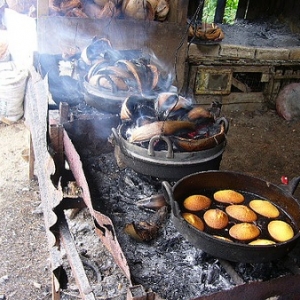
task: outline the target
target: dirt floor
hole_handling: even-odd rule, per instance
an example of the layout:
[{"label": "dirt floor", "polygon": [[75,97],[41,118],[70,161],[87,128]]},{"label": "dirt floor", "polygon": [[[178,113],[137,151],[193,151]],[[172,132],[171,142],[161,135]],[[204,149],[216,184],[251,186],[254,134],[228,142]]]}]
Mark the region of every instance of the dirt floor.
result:
[{"label": "dirt floor", "polygon": [[[48,247],[45,233],[43,217],[39,209],[40,199],[38,182],[29,180],[29,165],[24,156],[23,150],[28,149],[29,143],[29,134],[22,119],[16,123],[9,125],[0,123],[0,245],[0,256],[2,263],[0,269],[0,300],[9,299],[35,300],[42,299],[51,299],[51,278],[48,255]],[[287,121],[278,116],[275,111],[270,110],[266,112],[231,112],[226,115],[230,124],[227,136],[228,142],[221,164],[221,169],[242,172],[265,179],[275,184],[281,184],[281,176],[286,176],[290,179],[296,176],[300,176],[300,154],[299,150],[300,144],[300,121]],[[295,196],[300,200],[300,187],[296,191]]]},{"label": "dirt floor", "polygon": [[43,216],[39,212],[40,199],[38,185],[37,181],[29,181],[29,165],[22,153],[27,152],[29,145],[29,133],[22,120],[11,125],[7,125],[0,123],[0,217],[0,256],[1,260],[0,273],[0,299],[29,299],[35,300],[42,299],[51,299],[51,290],[47,243],[44,227]]},{"label": "dirt floor", "polygon": [[[277,112],[273,110],[269,110],[265,112],[246,112],[234,111],[226,115],[230,123],[228,134],[228,144],[223,156],[220,168],[226,170],[248,173],[249,175],[261,178],[277,185],[281,184],[282,175],[290,180],[295,177],[300,176],[300,154],[299,150],[300,144],[299,120],[288,121],[278,116]],[[300,188],[298,188],[294,195],[300,199]]]}]

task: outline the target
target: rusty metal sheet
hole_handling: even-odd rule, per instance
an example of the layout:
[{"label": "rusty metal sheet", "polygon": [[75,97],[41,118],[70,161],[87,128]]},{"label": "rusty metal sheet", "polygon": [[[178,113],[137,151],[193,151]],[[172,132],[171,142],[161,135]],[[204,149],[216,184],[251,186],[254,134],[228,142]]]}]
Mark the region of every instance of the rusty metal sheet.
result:
[{"label": "rusty metal sheet", "polygon": [[[86,300],[93,300],[95,297],[84,270],[82,262],[77,251],[66,221],[63,210],[67,208],[87,206],[94,219],[96,232],[104,244],[113,256],[115,261],[119,266],[129,281],[130,285],[128,292],[130,299],[135,300],[160,299],[159,296],[152,292],[144,292],[137,296],[136,289],[143,290],[142,286],[137,287],[132,286],[130,273],[128,265],[124,255],[115,235],[114,227],[111,220],[100,212],[93,210],[88,184],[84,175],[80,158],[65,130],[64,129],[62,134],[55,131],[51,134],[51,127],[60,131],[61,127],[53,122],[49,125],[48,118],[48,94],[46,84],[39,75],[33,68],[29,79],[25,102],[25,121],[31,133],[35,162],[35,170],[40,188],[42,207],[43,211],[51,263],[52,277],[52,299],[60,299],[59,289],[65,288],[68,279],[65,271],[63,268],[63,255],[59,249],[63,245],[65,250],[82,298]],[[54,186],[52,179],[56,171],[56,163],[49,152],[49,132],[52,139],[59,139],[51,142],[58,143],[59,148],[62,147],[60,139],[63,138],[63,147],[71,169],[78,185],[82,190],[79,198],[65,198],[59,179]]]},{"label": "rusty metal sheet", "polygon": [[[60,250],[61,242],[64,246],[83,300],[94,300],[95,298],[93,294],[80,259],[73,241],[63,214],[63,208],[66,206],[63,192],[58,179],[55,186],[51,179],[57,170],[57,162],[55,163],[53,158],[48,151],[48,107],[47,90],[44,82],[38,74],[32,69],[26,94],[25,113],[26,124],[30,129],[35,160],[35,169],[40,188],[41,202],[44,218],[50,256],[52,272],[52,293],[53,299],[60,299],[59,292],[61,288],[65,288],[67,281],[67,275],[63,268],[63,255]],[[51,134],[54,143],[58,143],[61,152],[63,145],[59,144],[62,135],[58,126],[54,128],[59,130]],[[75,199],[68,199],[68,205],[75,207],[81,204]],[[58,164],[62,164],[61,157]],[[59,173],[56,177],[59,178]]]},{"label": "rusty metal sheet", "polygon": [[40,188],[41,204],[43,212],[51,262],[51,266],[54,277],[55,292],[59,290],[63,280],[61,276],[62,256],[58,246],[58,234],[53,231],[53,227],[56,225],[58,218],[54,210],[60,203],[63,197],[63,194],[61,190],[54,187],[50,179],[51,175],[55,173],[55,165],[53,160],[48,151],[47,136],[48,131],[47,126],[48,104],[47,93],[44,83],[38,73],[37,74],[34,69],[31,70],[25,97],[25,122],[30,130],[32,139],[32,144],[34,149],[35,163],[35,170]]},{"label": "rusty metal sheet", "polygon": [[253,282],[245,284],[240,285],[230,290],[215,293],[208,296],[204,296],[193,299],[194,300],[224,300],[222,299],[238,300],[242,299],[244,300],[248,300],[283,299],[298,299],[300,294],[300,275],[289,275],[281,277],[275,279],[264,282]]},{"label": "rusty metal sheet", "polygon": [[110,218],[98,211],[94,210],[91,199],[88,183],[85,177],[82,164],[80,157],[66,131],[64,131],[64,147],[66,158],[71,169],[74,177],[77,183],[82,189],[82,197],[90,212],[94,219],[95,225],[95,230],[98,235],[103,243],[113,256],[116,263],[121,269],[131,283],[131,279],[130,272],[126,259],[117,239],[115,232],[114,226]]}]

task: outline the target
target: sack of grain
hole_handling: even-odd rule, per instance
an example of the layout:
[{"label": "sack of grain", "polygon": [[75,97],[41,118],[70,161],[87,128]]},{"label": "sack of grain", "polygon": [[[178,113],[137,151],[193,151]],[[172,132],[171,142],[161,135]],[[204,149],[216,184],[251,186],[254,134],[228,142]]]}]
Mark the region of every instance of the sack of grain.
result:
[{"label": "sack of grain", "polygon": [[2,118],[13,122],[17,121],[21,119],[24,113],[24,108],[23,106],[28,75],[28,70],[21,70],[16,67],[13,62],[1,62],[0,65],[0,122]]}]

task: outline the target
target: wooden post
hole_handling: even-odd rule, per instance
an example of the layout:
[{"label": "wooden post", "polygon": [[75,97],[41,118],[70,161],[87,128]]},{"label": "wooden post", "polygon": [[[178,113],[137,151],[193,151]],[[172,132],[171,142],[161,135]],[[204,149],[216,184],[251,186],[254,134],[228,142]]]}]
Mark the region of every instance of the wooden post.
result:
[{"label": "wooden post", "polygon": [[59,111],[60,117],[59,124],[62,125],[68,121],[69,109],[69,104],[66,102],[61,102],[59,106]]},{"label": "wooden post", "polygon": [[52,149],[53,153],[53,161],[54,159],[56,170],[54,175],[53,173],[53,180],[55,185],[58,184],[59,179],[64,169],[65,162],[64,157],[63,135],[63,129],[62,125],[57,125],[51,124],[49,128],[49,135]]},{"label": "wooden post", "polygon": [[214,21],[216,23],[222,23],[223,21],[224,13],[226,4],[226,0],[218,0],[215,12]]},{"label": "wooden post", "polygon": [[236,18],[239,19],[246,19],[246,15],[248,10],[249,2],[251,0],[239,0],[238,9],[237,8]]},{"label": "wooden post", "polygon": [[60,291],[57,291],[55,287],[56,286],[55,281],[56,279],[53,273],[52,274],[52,300],[59,300],[61,299],[60,295]]}]

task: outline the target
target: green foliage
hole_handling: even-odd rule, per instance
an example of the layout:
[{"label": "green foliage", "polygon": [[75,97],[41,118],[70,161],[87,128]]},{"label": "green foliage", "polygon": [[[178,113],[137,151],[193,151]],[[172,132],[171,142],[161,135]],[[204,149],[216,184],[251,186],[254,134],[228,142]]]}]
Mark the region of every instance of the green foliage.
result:
[{"label": "green foliage", "polygon": [[214,18],[216,6],[217,4],[217,0],[205,0],[203,10],[202,18],[202,22],[208,23],[212,23],[214,22]]},{"label": "green foliage", "polygon": [[223,23],[226,24],[232,24],[234,23],[239,0],[227,0],[223,19]]},{"label": "green foliage", "polygon": [[[233,24],[235,20],[236,10],[237,12],[238,4],[239,0],[227,0],[226,3],[223,21],[224,24]],[[212,23],[214,20],[215,11],[217,4],[217,0],[205,0],[203,11],[202,21],[208,23]]]}]

